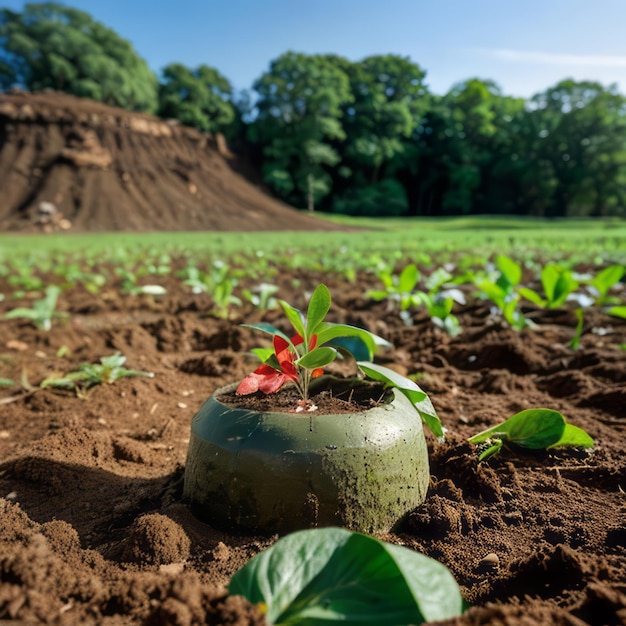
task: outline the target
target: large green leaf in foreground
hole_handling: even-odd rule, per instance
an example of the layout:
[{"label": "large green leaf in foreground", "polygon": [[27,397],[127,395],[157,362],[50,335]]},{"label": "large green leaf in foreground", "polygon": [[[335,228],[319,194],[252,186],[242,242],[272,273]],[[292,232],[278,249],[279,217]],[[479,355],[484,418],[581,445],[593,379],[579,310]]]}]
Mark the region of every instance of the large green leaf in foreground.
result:
[{"label": "large green leaf in foreground", "polygon": [[267,621],[278,626],[305,624],[311,626],[340,623],[347,625],[368,624],[393,626],[445,619],[461,614],[463,603],[458,586],[449,571],[440,563],[414,551],[340,528],[325,528],[300,531],[284,537],[267,550],[259,554],[233,576],[229,588],[231,594],[244,595],[251,603],[267,605]]}]

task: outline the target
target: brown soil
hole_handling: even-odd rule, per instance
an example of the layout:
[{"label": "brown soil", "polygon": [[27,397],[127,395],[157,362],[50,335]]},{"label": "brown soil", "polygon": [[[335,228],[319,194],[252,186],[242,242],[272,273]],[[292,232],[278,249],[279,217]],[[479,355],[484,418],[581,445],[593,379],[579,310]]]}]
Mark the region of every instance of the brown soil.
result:
[{"label": "brown soil", "polygon": [[335,226],[279,202],[239,173],[251,171],[243,159],[230,153],[222,136],[214,137],[148,115],[133,113],[92,101],[54,92],[32,94],[20,92],[0,95],[0,231],[33,230],[49,232],[57,230],[83,231],[306,230],[329,230]]},{"label": "brown soil", "polygon": [[[194,518],[180,496],[191,418],[215,388],[239,380],[255,367],[248,352],[260,339],[239,322],[275,321],[277,313],[260,314],[245,307],[233,309],[230,321],[206,316],[210,301],[171,285],[167,297],[121,296],[110,288],[95,296],[76,287],[62,293],[59,308],[69,314],[46,333],[21,320],[0,320],[0,377],[37,383],[54,372],[65,372],[119,350],[128,357],[128,367],[154,372],[154,378],[128,378],[90,390],[84,398],[51,389],[3,389],[0,411],[0,618],[18,623],[177,624],[261,624],[254,608],[223,591],[234,571],[277,538],[223,533]],[[362,298],[363,289],[374,285],[372,277],[362,275],[356,285],[325,275],[334,300],[330,319],[365,327],[391,340],[396,348],[383,359],[407,374],[421,373],[420,385],[429,393],[449,434],[443,445],[428,436],[432,478],[427,499],[394,533],[381,537],[434,557],[450,568],[472,608],[452,624],[626,624],[626,353],[618,347],[626,341],[626,322],[589,311],[579,351],[566,347],[574,332],[571,316],[535,316],[539,329],[517,333],[492,317],[483,305],[469,305],[458,315],[465,332],[452,340],[419,314],[410,328],[401,323],[398,315]],[[482,464],[466,438],[524,408],[547,407],[562,411],[570,422],[586,429],[597,440],[594,451],[507,452]],[[286,271],[281,277],[279,296],[303,308],[303,294],[323,277],[306,275],[295,293]],[[0,305],[0,313],[22,303],[7,298]]]}]

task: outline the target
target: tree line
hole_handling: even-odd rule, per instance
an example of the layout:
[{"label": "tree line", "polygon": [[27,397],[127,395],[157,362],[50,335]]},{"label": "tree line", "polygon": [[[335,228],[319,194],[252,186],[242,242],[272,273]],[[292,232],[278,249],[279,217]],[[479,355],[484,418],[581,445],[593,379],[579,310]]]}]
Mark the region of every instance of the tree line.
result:
[{"label": "tree line", "polygon": [[286,52],[274,60],[248,91],[235,93],[229,80],[216,69],[205,64],[192,68],[172,62],[157,77],[129,43],[85,12],[53,3],[27,4],[22,13],[0,9],[0,90],[18,86],[34,91],[51,88],[135,111],[147,111],[211,133],[220,132],[252,158],[273,193],[294,206],[355,215],[418,216],[509,214],[553,217],[626,215],[626,98],[613,86],[606,87],[596,82],[564,80],[529,99],[506,96],[493,81],[474,78],[459,83],[443,96],[428,91],[425,71],[411,59],[392,54],[371,56],[355,63],[339,56]]}]

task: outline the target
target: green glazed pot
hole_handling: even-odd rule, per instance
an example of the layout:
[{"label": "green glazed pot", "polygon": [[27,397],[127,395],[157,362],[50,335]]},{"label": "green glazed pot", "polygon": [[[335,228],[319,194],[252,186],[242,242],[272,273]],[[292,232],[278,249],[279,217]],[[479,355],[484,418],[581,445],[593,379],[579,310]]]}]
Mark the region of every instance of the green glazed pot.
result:
[{"label": "green glazed pot", "polygon": [[[184,498],[198,517],[222,529],[251,531],[263,533],[282,533],[310,527],[341,526],[357,531],[369,533],[389,531],[408,513],[424,501],[429,481],[429,470],[427,448],[420,417],[404,395],[394,390],[387,392],[381,405],[357,413],[335,414],[253,412],[220,402],[220,396],[233,391],[237,386],[232,385],[217,390],[202,407],[193,419],[184,480]],[[318,385],[365,385],[361,380],[343,380],[323,377],[313,382]],[[380,386],[372,385],[372,394],[377,400],[380,395]]]}]

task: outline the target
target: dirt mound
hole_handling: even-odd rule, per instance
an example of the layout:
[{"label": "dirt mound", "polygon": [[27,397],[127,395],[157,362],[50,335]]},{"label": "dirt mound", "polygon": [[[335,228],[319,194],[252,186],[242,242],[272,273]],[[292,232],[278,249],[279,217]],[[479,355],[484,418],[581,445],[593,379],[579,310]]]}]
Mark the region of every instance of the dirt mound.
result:
[{"label": "dirt mound", "polygon": [[332,225],[279,202],[236,172],[246,170],[238,158],[229,153],[224,140],[144,114],[133,113],[92,101],[54,92],[33,94],[21,92],[0,95],[0,230],[145,231],[197,231],[316,230],[333,229]]},{"label": "dirt mound", "polygon": [[[27,379],[34,385],[55,372],[66,372],[118,350],[128,357],[128,367],[154,372],[154,378],[128,378],[91,389],[85,397],[50,389],[8,388],[0,393],[0,620],[18,620],[22,623],[173,624],[261,624],[263,618],[240,598],[226,596],[224,589],[233,573],[277,538],[225,533],[195,518],[182,499],[182,480],[192,417],[214,389],[242,378],[255,365],[248,352],[260,339],[238,324],[274,319],[247,304],[234,310],[228,321],[205,316],[189,305],[189,293],[173,284],[167,296],[146,300],[107,289],[108,298],[75,289],[63,292],[60,304],[69,317],[55,322],[49,333],[34,328],[27,320],[1,320],[1,314],[27,300],[0,301],[0,378]],[[434,557],[450,568],[472,608],[462,617],[445,624],[466,625],[626,624],[626,473],[624,404],[618,404],[626,368],[626,321],[589,311],[579,351],[567,347],[573,332],[572,325],[539,324],[538,329],[515,332],[477,306],[459,312],[463,333],[452,339],[418,314],[409,327],[383,304],[363,299],[363,287],[375,285],[371,277],[362,273],[355,284],[324,274],[333,294],[332,321],[352,321],[373,331],[380,328],[395,347],[389,358],[419,377],[449,432],[443,445],[428,436],[432,480],[425,503],[413,511],[398,532],[380,537]],[[509,451],[482,464],[466,438],[522,409],[543,406],[556,409],[596,438],[594,451]],[[294,274],[284,270],[280,277],[280,296],[302,308],[304,292],[318,283],[322,275],[307,275],[295,291]],[[611,326],[611,334],[596,334],[592,329]],[[0,276],[0,293],[10,291]]]}]

